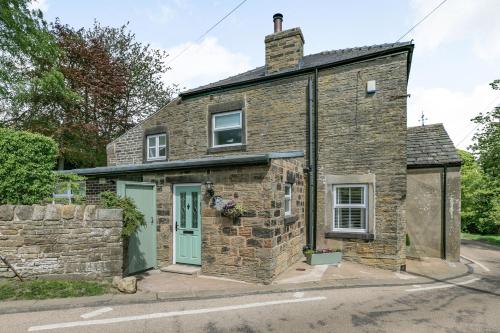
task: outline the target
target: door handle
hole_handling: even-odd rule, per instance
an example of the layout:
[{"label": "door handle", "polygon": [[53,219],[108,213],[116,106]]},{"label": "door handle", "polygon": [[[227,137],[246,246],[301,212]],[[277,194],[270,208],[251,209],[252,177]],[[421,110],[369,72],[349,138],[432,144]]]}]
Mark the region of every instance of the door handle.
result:
[{"label": "door handle", "polygon": [[179,230],[178,229],[178,224],[176,220],[175,225],[175,231]]},{"label": "door handle", "polygon": [[154,218],[152,216],[151,218],[151,224],[155,223],[154,222]]}]

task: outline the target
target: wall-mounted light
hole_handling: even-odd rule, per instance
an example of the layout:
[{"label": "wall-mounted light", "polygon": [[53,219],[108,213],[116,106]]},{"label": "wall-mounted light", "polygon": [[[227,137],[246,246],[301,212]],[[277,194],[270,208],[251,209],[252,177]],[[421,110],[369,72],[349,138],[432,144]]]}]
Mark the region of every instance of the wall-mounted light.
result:
[{"label": "wall-mounted light", "polygon": [[214,196],[213,183],[212,181],[208,180],[205,182],[206,188],[206,192],[208,195],[208,196],[212,197]]}]

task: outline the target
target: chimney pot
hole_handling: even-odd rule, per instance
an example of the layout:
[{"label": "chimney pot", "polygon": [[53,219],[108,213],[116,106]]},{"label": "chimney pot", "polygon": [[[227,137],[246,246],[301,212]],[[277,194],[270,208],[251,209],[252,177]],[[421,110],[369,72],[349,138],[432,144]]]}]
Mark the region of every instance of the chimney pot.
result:
[{"label": "chimney pot", "polygon": [[273,15],[274,29],[274,33],[281,32],[282,30],[283,15],[281,13],[277,13]]}]

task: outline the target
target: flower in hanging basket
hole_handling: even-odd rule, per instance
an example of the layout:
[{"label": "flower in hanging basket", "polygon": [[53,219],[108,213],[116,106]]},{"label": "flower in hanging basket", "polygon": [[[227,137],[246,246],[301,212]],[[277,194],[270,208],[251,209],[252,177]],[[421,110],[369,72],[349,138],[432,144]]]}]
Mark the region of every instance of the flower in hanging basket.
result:
[{"label": "flower in hanging basket", "polygon": [[233,219],[241,216],[245,211],[242,205],[238,203],[237,204],[234,200],[230,200],[224,204],[220,213],[224,216],[228,217],[233,218]]}]

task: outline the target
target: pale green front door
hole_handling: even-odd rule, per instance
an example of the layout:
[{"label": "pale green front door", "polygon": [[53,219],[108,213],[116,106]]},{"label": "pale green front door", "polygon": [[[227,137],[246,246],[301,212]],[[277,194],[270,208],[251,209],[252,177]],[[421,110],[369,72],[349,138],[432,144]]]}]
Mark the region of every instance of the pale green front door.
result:
[{"label": "pale green front door", "polygon": [[129,274],[145,270],[156,266],[156,191],[155,184],[148,183],[121,181],[117,181],[117,192],[119,196],[132,198],[136,206],[144,215],[145,221],[145,225],[141,226],[128,240],[128,252],[127,250],[128,260],[127,271]]},{"label": "pale green front door", "polygon": [[200,186],[175,185],[175,221],[176,259],[176,263],[181,263],[197,265],[201,265],[201,190]]}]

